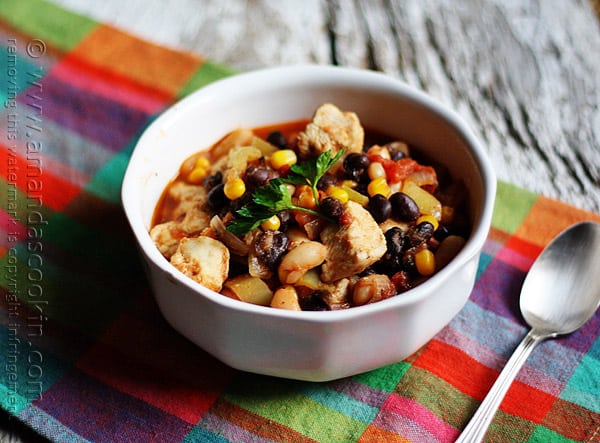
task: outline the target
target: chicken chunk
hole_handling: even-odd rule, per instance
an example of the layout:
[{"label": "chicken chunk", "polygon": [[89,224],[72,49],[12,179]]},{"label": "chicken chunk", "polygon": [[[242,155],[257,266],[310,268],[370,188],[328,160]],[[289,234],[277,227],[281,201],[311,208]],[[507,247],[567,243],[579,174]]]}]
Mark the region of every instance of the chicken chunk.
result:
[{"label": "chicken chunk", "polygon": [[327,248],[327,254],[322,269],[321,279],[325,282],[331,282],[360,273],[380,259],[386,253],[386,241],[383,233],[369,212],[360,205],[352,201],[348,201],[344,212],[341,217],[344,221],[339,227],[331,225],[324,229],[320,238]]},{"label": "chicken chunk", "polygon": [[300,155],[305,158],[315,157],[324,152],[330,150],[334,156],[340,149],[345,149],[346,153],[357,152],[361,152],[363,148],[364,138],[364,130],[356,114],[352,112],[343,112],[335,106],[331,104],[324,104],[317,109],[312,120],[306,127],[304,131],[299,134],[297,142]]},{"label": "chicken chunk", "polygon": [[221,242],[212,238],[204,236],[189,238],[183,238],[180,242],[176,252],[171,258],[171,263],[184,274],[189,277],[214,291],[220,291],[228,275],[230,254],[228,248]]},{"label": "chicken chunk", "polygon": [[334,283],[334,287],[333,291],[329,292],[325,292],[322,296],[323,301],[328,305],[329,309],[333,310],[346,309],[351,306],[350,301],[351,289],[353,285],[351,279],[344,278]]},{"label": "chicken chunk", "polygon": [[169,198],[176,203],[173,212],[173,219],[180,222],[184,231],[189,233],[201,230],[208,226],[210,219],[207,209],[208,193],[204,186],[192,185],[181,181],[175,182],[169,191]]},{"label": "chicken chunk", "polygon": [[154,226],[150,231],[150,237],[160,252],[165,258],[170,259],[177,249],[181,238],[185,237],[185,232],[180,229],[178,222],[169,221]]},{"label": "chicken chunk", "polygon": [[206,210],[207,192],[205,188],[201,186],[192,185],[182,182],[177,182],[170,188],[168,197],[175,203],[173,214],[174,220],[158,224],[153,227],[150,232],[150,236],[162,254],[168,259],[174,254],[181,238],[191,235],[197,234],[209,226],[210,220],[210,212]]}]

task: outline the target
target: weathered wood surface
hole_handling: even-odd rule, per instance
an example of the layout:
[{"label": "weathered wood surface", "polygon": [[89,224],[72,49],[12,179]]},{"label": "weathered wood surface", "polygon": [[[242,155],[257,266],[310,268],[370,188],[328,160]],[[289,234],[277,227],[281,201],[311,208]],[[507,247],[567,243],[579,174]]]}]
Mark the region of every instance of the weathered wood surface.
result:
[{"label": "weathered wood surface", "polygon": [[[600,212],[600,26],[591,3],[586,0],[263,0],[174,0],[168,3],[161,0],[105,0],[98,2],[75,0],[51,0],[56,3],[161,44],[194,52],[241,71],[282,64],[309,63],[332,64],[381,70],[420,88],[454,108],[464,117],[487,148],[500,179],[595,212]],[[20,432],[0,431],[0,442],[34,441]],[[0,429],[9,427],[6,422],[0,422]]]},{"label": "weathered wood surface", "polygon": [[173,1],[167,7],[163,1],[133,0],[107,0],[84,4],[78,0],[52,0],[58,3],[162,44],[195,52],[240,70],[292,63],[328,63],[381,70],[421,88],[456,109],[468,122],[487,148],[499,178],[530,190],[563,200],[585,209],[600,212],[600,25],[588,0],[464,0],[459,2],[442,0],[253,0]]}]

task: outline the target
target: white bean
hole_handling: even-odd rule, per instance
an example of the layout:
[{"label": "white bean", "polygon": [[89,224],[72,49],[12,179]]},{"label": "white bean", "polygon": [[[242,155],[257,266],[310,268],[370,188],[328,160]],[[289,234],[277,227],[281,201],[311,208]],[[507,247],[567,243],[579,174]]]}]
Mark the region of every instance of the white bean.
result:
[{"label": "white bean", "polygon": [[271,307],[275,308],[299,311],[301,310],[298,299],[297,293],[294,287],[286,285],[279,288],[274,294],[270,304]]},{"label": "white bean", "polygon": [[394,285],[386,275],[380,274],[372,274],[361,278],[358,280],[353,289],[353,302],[357,305],[362,305],[376,302],[394,295],[395,293],[395,289]]},{"label": "white bean", "polygon": [[314,241],[307,241],[301,243],[286,254],[282,259],[278,269],[278,275],[282,284],[294,284],[309,270],[323,263],[327,254],[327,248],[321,243]]}]

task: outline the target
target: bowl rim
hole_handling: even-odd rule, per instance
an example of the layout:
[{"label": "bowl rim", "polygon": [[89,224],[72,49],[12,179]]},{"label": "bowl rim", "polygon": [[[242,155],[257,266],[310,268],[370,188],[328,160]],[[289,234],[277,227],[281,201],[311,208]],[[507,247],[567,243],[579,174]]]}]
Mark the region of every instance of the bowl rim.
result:
[{"label": "bowl rim", "polygon": [[[170,106],[147,126],[135,144],[126,169],[121,188],[121,201],[125,214],[141,252],[159,269],[179,283],[220,306],[240,313],[255,314],[276,318],[319,323],[323,322],[344,321],[397,309],[417,303],[428,296],[457,270],[479,254],[488,235],[491,223],[496,191],[496,176],[487,153],[465,121],[451,108],[422,91],[390,75],[365,69],[325,65],[303,64],[258,69],[223,78],[198,89]],[[376,303],[333,311],[292,311],[257,305],[229,298],[207,288],[178,271],[160,253],[152,241],[143,221],[134,197],[137,193],[129,191],[138,187],[136,180],[136,164],[141,161],[142,150],[147,141],[199,100],[209,100],[236,85],[249,82],[264,82],[267,77],[289,87],[296,88],[301,85],[305,87],[325,81],[361,89],[374,89],[400,95],[422,106],[446,122],[464,139],[479,170],[484,188],[482,205],[477,222],[461,251],[443,268],[431,278],[405,293]]]}]

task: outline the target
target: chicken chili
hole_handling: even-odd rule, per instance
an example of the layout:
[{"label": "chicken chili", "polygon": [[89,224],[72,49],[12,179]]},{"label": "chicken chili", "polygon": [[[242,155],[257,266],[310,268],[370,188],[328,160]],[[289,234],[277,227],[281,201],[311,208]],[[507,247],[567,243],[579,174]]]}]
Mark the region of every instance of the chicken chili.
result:
[{"label": "chicken chili", "polygon": [[150,235],[162,254],[181,272],[212,290],[245,302],[292,310],[336,310],[376,302],[402,293],[424,281],[448,263],[464,245],[469,229],[464,187],[440,166],[420,160],[407,144],[364,129],[355,113],[342,111],[332,104],[324,104],[317,109],[311,121],[303,121],[262,128],[234,130],[206,151],[198,152],[184,161],[177,176],[167,187],[156,209]]}]

